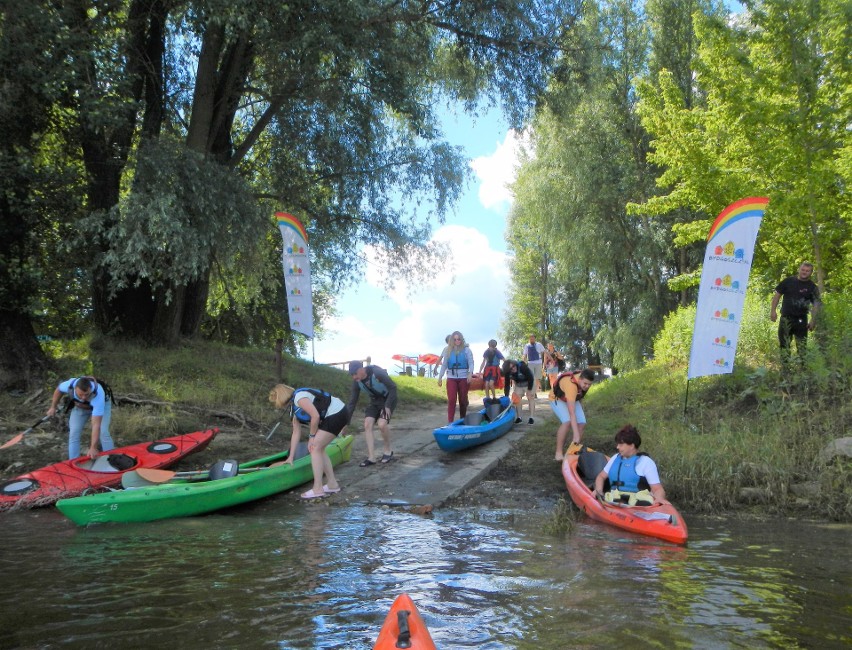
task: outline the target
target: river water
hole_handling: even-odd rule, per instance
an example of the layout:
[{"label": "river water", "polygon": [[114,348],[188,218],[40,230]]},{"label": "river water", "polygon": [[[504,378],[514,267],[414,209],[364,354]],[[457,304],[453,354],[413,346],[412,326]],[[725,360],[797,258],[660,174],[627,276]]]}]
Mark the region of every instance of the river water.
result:
[{"label": "river water", "polygon": [[690,517],[690,543],[685,549],[631,535],[582,518],[564,537],[546,533],[546,518],[531,512],[442,509],[427,517],[389,508],[299,503],[290,494],[211,516],[139,524],[75,527],[53,508],[1,515],[3,538],[0,566],[0,648],[156,648],[160,649],[263,648],[371,648],[390,604],[401,591],[410,593],[440,649],[614,648],[838,648],[852,645],[852,527],[778,520],[763,523]]}]

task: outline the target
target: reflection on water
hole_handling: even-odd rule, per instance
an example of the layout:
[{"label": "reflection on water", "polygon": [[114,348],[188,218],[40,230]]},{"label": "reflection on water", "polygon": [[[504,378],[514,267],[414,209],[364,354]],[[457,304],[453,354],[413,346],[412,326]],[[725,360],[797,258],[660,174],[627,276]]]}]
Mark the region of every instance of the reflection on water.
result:
[{"label": "reflection on water", "polygon": [[811,525],[794,522],[751,523],[690,519],[691,542],[687,549],[651,541],[584,520],[564,539],[542,534],[542,521],[533,514],[492,511],[437,511],[433,519],[375,506],[337,507],[278,498],[216,516],[77,529],[52,509],[3,516],[4,545],[0,562],[0,648],[155,647],[184,648],[370,648],[391,601],[403,590],[411,594],[440,648],[583,648],[616,647],[752,648],[841,647],[852,642],[849,527]]}]

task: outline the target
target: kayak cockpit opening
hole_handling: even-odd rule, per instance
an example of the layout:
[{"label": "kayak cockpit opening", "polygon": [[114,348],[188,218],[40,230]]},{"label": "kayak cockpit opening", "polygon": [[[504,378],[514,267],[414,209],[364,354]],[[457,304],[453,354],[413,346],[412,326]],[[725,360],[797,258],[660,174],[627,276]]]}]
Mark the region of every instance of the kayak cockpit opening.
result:
[{"label": "kayak cockpit opening", "polygon": [[113,473],[126,471],[133,468],[137,465],[137,461],[134,457],[127,454],[120,453],[118,454],[106,454],[98,456],[94,459],[87,459],[74,463],[78,468],[88,471],[107,473]]}]

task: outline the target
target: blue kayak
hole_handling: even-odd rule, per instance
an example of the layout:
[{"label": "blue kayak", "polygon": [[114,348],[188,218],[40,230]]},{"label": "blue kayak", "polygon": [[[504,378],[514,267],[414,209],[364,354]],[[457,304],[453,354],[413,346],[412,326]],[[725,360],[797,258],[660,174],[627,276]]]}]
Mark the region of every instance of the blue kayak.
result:
[{"label": "blue kayak", "polygon": [[[459,420],[434,430],[433,434],[438,445],[442,450],[451,452],[465,449],[487,443],[500,437],[513,428],[516,417],[516,412],[508,397],[499,397],[499,406],[494,405],[488,406],[479,411],[480,419],[471,413],[467,413],[467,418]],[[477,424],[469,423],[478,419],[482,420]],[[490,410],[491,418],[487,417]]]}]

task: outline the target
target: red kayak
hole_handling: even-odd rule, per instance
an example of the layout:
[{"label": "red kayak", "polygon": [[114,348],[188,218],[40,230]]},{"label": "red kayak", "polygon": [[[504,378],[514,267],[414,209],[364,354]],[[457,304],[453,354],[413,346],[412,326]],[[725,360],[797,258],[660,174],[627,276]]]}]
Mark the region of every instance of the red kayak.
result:
[{"label": "red kayak", "polygon": [[575,454],[566,455],[562,465],[562,472],[571,498],[577,506],[593,519],[626,530],[660,539],[677,544],[685,544],[688,536],[687,526],[683,518],[674,506],[656,503],[651,506],[631,506],[624,504],[611,504],[596,498],[593,491],[594,479],[606,463],[607,458],[603,453],[583,450],[579,453],[589,455],[595,454],[603,459],[594,456],[586,465],[595,468],[587,473],[595,476],[581,476],[582,470],[578,468],[581,455]]},{"label": "red kayak", "polygon": [[0,512],[15,509],[50,505],[63,498],[79,496],[86,490],[120,486],[123,473],[143,467],[148,468],[166,467],[192,453],[203,450],[218,432],[218,428],[180,435],[153,442],[146,442],[102,452],[92,460],[85,456],[51,465],[0,483]]},{"label": "red kayak", "polygon": [[436,650],[436,646],[429,633],[412,600],[407,594],[403,593],[398,596],[392,605],[383,625],[378,638],[374,646],[374,650],[393,650],[399,648],[410,648],[416,650]]}]

